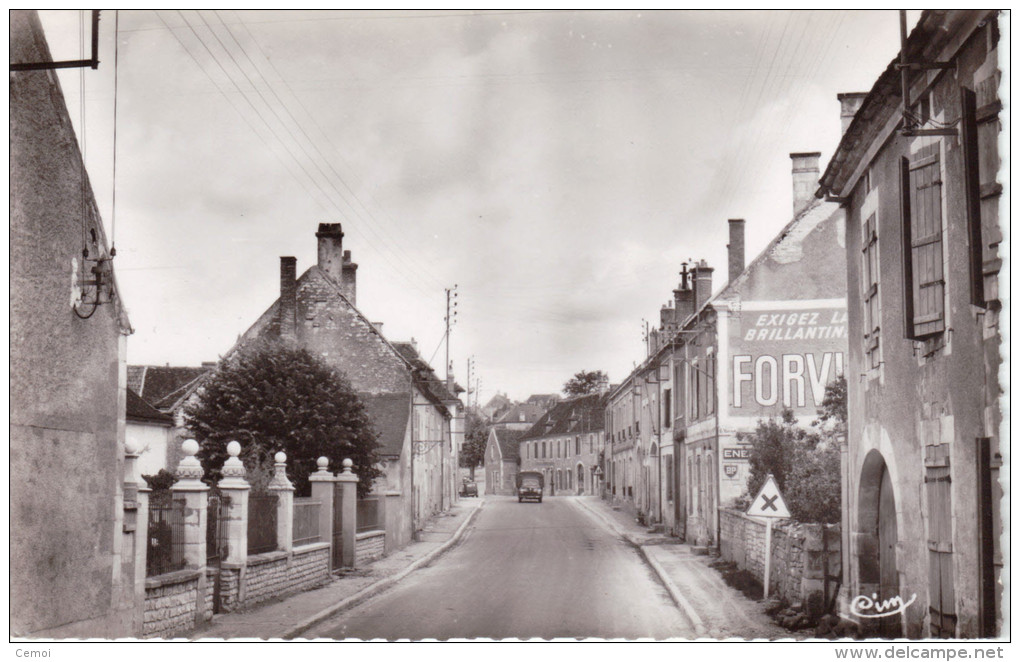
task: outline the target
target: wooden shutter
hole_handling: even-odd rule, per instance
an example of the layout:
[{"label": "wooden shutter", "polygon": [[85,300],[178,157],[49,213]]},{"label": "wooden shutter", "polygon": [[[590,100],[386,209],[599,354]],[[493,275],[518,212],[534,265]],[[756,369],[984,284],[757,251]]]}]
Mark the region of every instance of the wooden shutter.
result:
[{"label": "wooden shutter", "polygon": [[935,638],[955,638],[957,622],[953,573],[952,516],[951,481],[948,452],[948,446],[929,447],[925,480],[928,504],[929,596],[929,610],[931,622],[931,635]]},{"label": "wooden shutter", "polygon": [[964,185],[966,196],[966,207],[969,241],[970,287],[971,301],[974,305],[985,307],[985,301],[983,267],[983,257],[984,245],[982,239],[981,200],[979,165],[979,152],[976,113],[977,109],[975,92],[961,86],[961,132],[964,167]]},{"label": "wooden shutter", "polygon": [[909,262],[910,279],[906,281],[913,310],[911,338],[919,339],[944,331],[944,281],[942,215],[942,188],[939,143],[921,149],[909,166],[909,227],[905,223],[904,232],[909,234],[909,252],[904,259]]}]

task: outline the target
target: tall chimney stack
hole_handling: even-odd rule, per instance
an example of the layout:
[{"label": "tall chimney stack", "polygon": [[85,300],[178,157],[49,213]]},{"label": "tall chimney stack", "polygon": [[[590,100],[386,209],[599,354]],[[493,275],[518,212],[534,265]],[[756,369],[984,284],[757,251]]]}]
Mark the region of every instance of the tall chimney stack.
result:
[{"label": "tall chimney stack", "polygon": [[691,281],[692,273],[688,270],[688,266],[685,261],[682,266],[680,286],[673,291],[674,297],[674,318],[678,328],[695,310],[694,292],[691,286]]},{"label": "tall chimney stack", "polygon": [[343,259],[341,288],[345,296],[351,304],[356,306],[356,272],[359,264],[352,262],[351,251],[348,250],[343,252]]},{"label": "tall chimney stack", "polygon": [[340,223],[320,223],[316,235],[318,242],[318,267],[338,284],[342,284],[342,272],[343,240],[344,234]]},{"label": "tall chimney stack", "polygon": [[705,260],[701,260],[696,266],[694,272],[694,295],[695,311],[699,310],[711,296],[712,284],[712,275],[714,268],[710,267]]},{"label": "tall chimney stack", "polygon": [[851,123],[856,113],[862,105],[863,101],[868,93],[841,93],[836,96],[841,105],[841,135],[845,134]]},{"label": "tall chimney stack", "polygon": [[278,308],[279,336],[284,342],[292,342],[296,340],[296,257],[280,257],[280,304]]},{"label": "tall chimney stack", "polygon": [[728,282],[732,283],[744,270],[745,262],[745,221],[742,219],[728,219],[729,228],[728,261]]},{"label": "tall chimney stack", "polygon": [[817,189],[820,173],[819,166],[820,152],[813,152],[809,153],[790,153],[792,162],[793,204],[793,211],[795,218],[815,200],[814,194]]}]

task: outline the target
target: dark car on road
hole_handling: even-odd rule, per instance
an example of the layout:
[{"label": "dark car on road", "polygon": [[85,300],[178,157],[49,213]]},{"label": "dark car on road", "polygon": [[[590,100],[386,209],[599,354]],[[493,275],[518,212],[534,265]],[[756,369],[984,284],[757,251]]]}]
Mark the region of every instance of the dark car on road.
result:
[{"label": "dark car on road", "polygon": [[477,483],[470,481],[464,481],[460,492],[460,496],[465,497],[473,496],[474,497],[478,497],[478,488]]},{"label": "dark car on road", "polygon": [[517,492],[519,503],[528,500],[534,500],[541,503],[543,498],[544,476],[541,472],[525,471],[519,473],[516,480],[517,484]]}]

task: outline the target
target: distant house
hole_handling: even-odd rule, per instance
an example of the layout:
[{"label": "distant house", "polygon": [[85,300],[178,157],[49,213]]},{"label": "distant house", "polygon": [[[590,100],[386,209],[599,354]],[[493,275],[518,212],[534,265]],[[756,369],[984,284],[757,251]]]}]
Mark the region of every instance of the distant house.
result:
[{"label": "distant house", "polygon": [[170,466],[174,435],[173,434],[174,423],[172,417],[150,405],[129,388],[126,399],[126,438],[139,455],[137,467],[140,475],[154,475],[162,469],[173,470]]},{"label": "distant house", "polygon": [[[160,468],[175,471],[180,458],[181,443],[190,436],[185,424],[183,409],[217,366],[215,362],[205,362],[199,367],[182,366],[128,365],[127,370],[127,385],[144,403],[169,417],[172,426],[167,439],[167,450]],[[148,470],[155,465],[155,454],[142,455],[139,460]],[[136,426],[132,429],[129,418],[129,434],[139,434],[144,429]],[[149,437],[153,434],[153,430],[147,430]],[[147,474],[155,472],[143,471]]]},{"label": "distant house", "polygon": [[525,400],[525,404],[532,405],[536,405],[542,408],[543,411],[547,411],[562,399],[560,395],[555,393],[553,394],[534,394],[530,396]]},{"label": "distant house", "polygon": [[517,430],[521,431],[529,429],[545,412],[546,408],[538,404],[532,403],[518,403],[513,405],[493,421],[492,426],[494,428],[506,430]]},{"label": "distant house", "polygon": [[356,277],[358,265],[351,260],[351,252],[343,250],[341,224],[320,224],[317,229],[318,261],[298,277],[294,257],[280,257],[280,295],[242,336],[231,352],[258,339],[272,339],[305,348],[345,374],[363,402],[380,436],[383,476],[375,481],[373,491],[399,497],[399,508],[387,507],[387,545],[402,547],[429,516],[446,509],[457,499],[458,444],[454,443],[455,434],[462,434],[462,405],[453,392],[456,388],[449,379],[449,388],[419,357],[413,343],[392,343],[383,336],[380,325],[370,321],[356,306]]},{"label": "distant house", "polygon": [[602,474],[601,460],[605,445],[605,411],[607,396],[603,392],[562,400],[546,413],[527,431],[520,437],[519,452],[521,459],[521,470],[539,471],[545,474],[547,494],[599,494],[599,478]]},{"label": "distant house", "polygon": [[485,494],[495,494],[510,495],[516,493],[516,477],[519,470],[520,461],[518,447],[520,437],[524,434],[522,430],[491,428],[489,434],[484,455],[485,479]]},{"label": "distant house", "polygon": [[[134,476],[125,475],[126,341],[132,330],[117,287],[110,249],[57,76],[53,70],[13,71],[9,72],[9,265],[10,283],[9,559],[10,635],[14,637],[65,638],[114,638],[140,635],[145,593],[137,549],[144,560],[145,535],[138,532]],[[40,20],[36,11],[10,10],[10,62],[15,63],[53,62]],[[113,75],[104,61],[105,75]]]},{"label": "distant house", "polygon": [[493,421],[515,404],[505,394],[497,393],[486,404],[481,407],[481,412],[484,418],[488,421]]}]

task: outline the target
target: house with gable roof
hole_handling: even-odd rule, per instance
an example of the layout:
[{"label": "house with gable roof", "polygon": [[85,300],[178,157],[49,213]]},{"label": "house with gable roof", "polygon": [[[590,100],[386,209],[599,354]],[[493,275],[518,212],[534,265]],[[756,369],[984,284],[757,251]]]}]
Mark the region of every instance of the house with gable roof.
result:
[{"label": "house with gable roof", "polygon": [[519,442],[525,431],[515,429],[491,427],[489,433],[484,456],[485,482],[485,494],[511,495],[516,493],[516,477],[520,467],[520,458],[518,450]]},{"label": "house with gable roof", "polygon": [[343,250],[343,232],[340,224],[322,223],[316,233],[319,260],[298,277],[295,257],[280,258],[280,295],[241,337],[230,352],[256,340],[279,340],[308,350],[343,373],[360,397],[379,436],[382,476],[374,483],[373,492],[396,499],[398,508],[387,502],[387,549],[396,549],[409,542],[428,517],[448,508],[457,498],[457,447],[454,437],[462,431],[463,408],[452,380],[442,381],[418,355],[413,343],[392,343],[382,333],[381,324],[373,323],[357,307],[357,264],[352,261],[350,251]]},{"label": "house with gable roof", "polygon": [[562,400],[540,418],[520,439],[519,448],[521,471],[541,471],[546,477],[546,494],[598,494],[600,490],[601,460],[605,444],[605,409],[607,401],[607,393],[595,393]]}]

